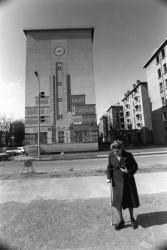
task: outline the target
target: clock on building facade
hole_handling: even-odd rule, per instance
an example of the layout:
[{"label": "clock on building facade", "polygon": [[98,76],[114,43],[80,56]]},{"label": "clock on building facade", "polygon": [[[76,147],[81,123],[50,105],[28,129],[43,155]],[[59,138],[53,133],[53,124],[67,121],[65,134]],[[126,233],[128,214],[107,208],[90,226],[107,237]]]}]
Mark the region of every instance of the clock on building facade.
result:
[{"label": "clock on building facade", "polygon": [[56,54],[58,56],[62,56],[65,52],[65,51],[64,47],[60,46],[56,47],[54,50],[54,54]]}]

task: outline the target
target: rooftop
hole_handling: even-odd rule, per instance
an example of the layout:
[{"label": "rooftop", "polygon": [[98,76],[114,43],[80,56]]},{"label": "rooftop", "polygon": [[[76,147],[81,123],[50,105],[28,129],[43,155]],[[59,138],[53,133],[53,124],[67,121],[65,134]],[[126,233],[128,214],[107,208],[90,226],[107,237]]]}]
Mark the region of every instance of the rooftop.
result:
[{"label": "rooftop", "polygon": [[24,32],[26,36],[28,32],[44,31],[52,31],[56,30],[54,31],[58,30],[56,31],[69,30],[92,30],[93,33],[95,28],[93,27],[95,26],[68,26],[70,27],[66,26],[67,27],[63,26],[62,27],[58,27],[46,28],[23,28],[23,32]]},{"label": "rooftop", "polygon": [[111,108],[118,107],[123,107],[120,103],[116,103],[116,104],[111,105],[109,109],[108,108],[107,113]]},{"label": "rooftop", "polygon": [[155,57],[157,54],[158,53],[159,53],[162,48],[167,44],[167,37],[164,42],[161,44],[159,48],[155,50],[153,54],[143,67],[144,68],[146,68],[151,62]]},{"label": "rooftop", "polygon": [[123,101],[136,89],[139,85],[143,84],[147,84],[147,82],[142,82],[138,80],[137,80],[135,85],[132,90],[127,92],[126,95],[122,100]]}]

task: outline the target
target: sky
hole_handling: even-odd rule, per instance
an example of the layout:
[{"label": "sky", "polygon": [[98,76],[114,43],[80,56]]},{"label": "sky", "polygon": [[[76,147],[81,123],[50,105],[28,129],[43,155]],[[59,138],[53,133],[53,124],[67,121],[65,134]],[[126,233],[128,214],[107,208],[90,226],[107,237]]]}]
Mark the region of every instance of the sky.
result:
[{"label": "sky", "polygon": [[110,106],[116,103],[121,102],[127,90],[131,90],[133,85],[137,80],[146,81],[146,75],[143,66],[148,60],[153,53],[167,37],[167,6],[164,1],[152,0],[0,0],[0,117],[3,115],[13,120],[24,119],[25,97],[25,72],[26,50],[26,39],[23,28],[50,28],[78,26],[94,26],[95,28],[93,47],[94,59],[94,77],[96,102],[97,120],[104,114]]}]

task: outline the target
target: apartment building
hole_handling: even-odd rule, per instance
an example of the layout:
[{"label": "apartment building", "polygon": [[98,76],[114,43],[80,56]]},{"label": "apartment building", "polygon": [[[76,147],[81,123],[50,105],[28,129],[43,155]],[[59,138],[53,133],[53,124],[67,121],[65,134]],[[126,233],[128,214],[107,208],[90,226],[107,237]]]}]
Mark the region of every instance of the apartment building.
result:
[{"label": "apartment building", "polygon": [[[95,91],[93,77],[93,51],[92,47],[93,41],[94,28],[90,27],[83,27],[75,28],[42,29],[25,29],[24,32],[26,36],[26,66],[25,111],[25,141],[26,145],[32,145],[37,144],[38,136],[38,105],[40,99],[40,144],[63,144],[91,142],[97,144],[97,125],[96,116]],[[40,94],[39,91],[39,84],[40,86]]]},{"label": "apartment building", "polygon": [[115,138],[122,137],[124,129],[125,129],[124,124],[124,119],[123,106],[118,103],[114,105],[111,105],[109,109],[107,111],[108,129],[108,141],[110,142],[114,140]]},{"label": "apartment building", "polygon": [[144,144],[151,143],[152,141],[152,131],[151,112],[151,108],[150,99],[148,93],[148,91],[147,82],[142,82],[138,80],[134,85],[133,83],[133,89],[128,91],[125,94],[123,100],[122,98],[124,115],[125,130],[126,144]]},{"label": "apartment building", "polygon": [[163,144],[167,145],[167,38],[153,54],[145,64],[144,67],[146,74],[148,85],[149,96],[150,96],[152,108],[152,116],[153,138],[153,142],[156,144]]},{"label": "apartment building", "polygon": [[107,115],[103,115],[100,119],[100,121],[98,125],[99,133],[99,138],[101,143],[104,143],[108,141],[108,122]]}]

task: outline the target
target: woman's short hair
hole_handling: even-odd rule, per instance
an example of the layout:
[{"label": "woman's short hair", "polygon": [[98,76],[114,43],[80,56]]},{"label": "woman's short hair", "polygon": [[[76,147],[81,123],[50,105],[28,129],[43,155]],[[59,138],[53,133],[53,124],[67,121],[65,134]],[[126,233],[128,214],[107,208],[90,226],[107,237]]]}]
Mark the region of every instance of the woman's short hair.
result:
[{"label": "woman's short hair", "polygon": [[119,140],[115,140],[111,143],[110,148],[110,150],[117,149],[122,149],[123,147],[123,141]]}]

